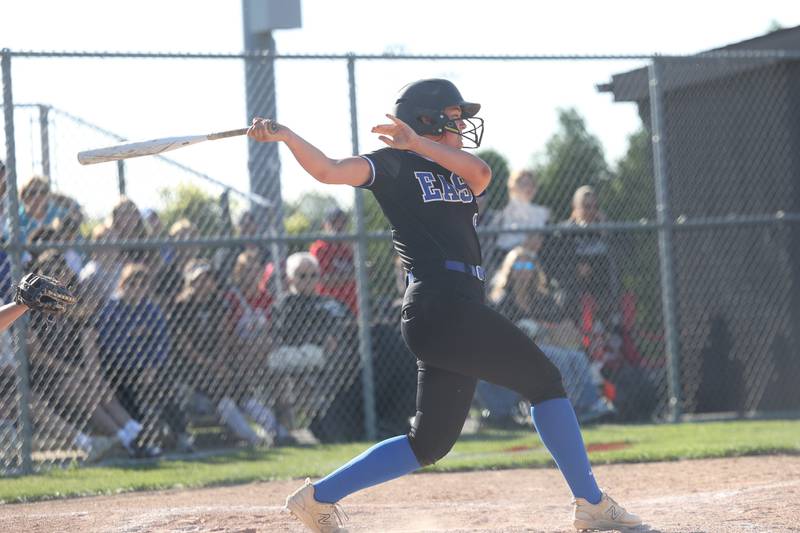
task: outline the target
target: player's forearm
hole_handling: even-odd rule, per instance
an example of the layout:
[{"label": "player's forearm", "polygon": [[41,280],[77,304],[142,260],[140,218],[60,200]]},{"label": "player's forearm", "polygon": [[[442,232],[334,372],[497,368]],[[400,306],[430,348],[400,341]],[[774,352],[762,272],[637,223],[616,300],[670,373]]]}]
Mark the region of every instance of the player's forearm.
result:
[{"label": "player's forearm", "polygon": [[287,136],[285,143],[301,166],[313,177],[317,180],[323,183],[330,183],[330,177],[336,167],[337,161],[328,157],[320,150],[291,130],[287,132]]},{"label": "player's forearm", "polygon": [[10,303],[0,307],[0,332],[4,331],[28,310],[28,307],[22,304]]},{"label": "player's forearm", "polygon": [[414,151],[436,162],[460,176],[476,195],[481,194],[486,188],[490,182],[492,173],[490,167],[481,159],[469,153],[420,136],[413,147]]}]

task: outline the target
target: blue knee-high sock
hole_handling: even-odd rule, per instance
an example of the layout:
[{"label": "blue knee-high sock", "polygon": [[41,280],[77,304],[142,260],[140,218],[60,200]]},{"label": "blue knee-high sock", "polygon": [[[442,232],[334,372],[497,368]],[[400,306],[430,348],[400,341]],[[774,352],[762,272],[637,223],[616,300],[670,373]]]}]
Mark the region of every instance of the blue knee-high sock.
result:
[{"label": "blue knee-high sock", "polygon": [[412,450],[407,435],[402,435],[382,441],[367,450],[324,478],[314,483],[315,491],[315,499],[320,502],[334,503],[348,495],[360,490],[404,475],[420,468],[420,465]]},{"label": "blue knee-high sock", "polygon": [[564,398],[556,398],[539,403],[531,407],[531,414],[535,428],[544,444],[554,459],[559,469],[569,485],[574,497],[584,498],[591,503],[596,504],[601,500],[602,494],[595,481],[574,410],[568,399]]}]

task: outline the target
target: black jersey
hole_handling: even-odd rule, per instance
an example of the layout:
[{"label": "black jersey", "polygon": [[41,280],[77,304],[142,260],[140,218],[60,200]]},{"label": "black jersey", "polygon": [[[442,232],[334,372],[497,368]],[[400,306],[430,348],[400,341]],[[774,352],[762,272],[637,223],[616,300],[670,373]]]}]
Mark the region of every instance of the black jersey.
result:
[{"label": "black jersey", "polygon": [[445,261],[458,261],[471,265],[481,265],[481,252],[476,230],[478,208],[475,196],[463,179],[439,164],[411,151],[384,148],[363,156],[372,166],[372,178],[362,187],[372,191],[391,225],[394,245],[406,269],[415,274],[444,270]]}]

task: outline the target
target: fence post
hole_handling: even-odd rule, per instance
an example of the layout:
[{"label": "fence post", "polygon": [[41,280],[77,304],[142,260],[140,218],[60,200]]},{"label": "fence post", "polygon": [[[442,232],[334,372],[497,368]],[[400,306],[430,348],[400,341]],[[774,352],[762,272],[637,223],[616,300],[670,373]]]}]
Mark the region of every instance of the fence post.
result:
[{"label": "fence post", "polygon": [[[368,440],[375,440],[377,434],[374,389],[372,348],[370,326],[371,316],[369,304],[369,288],[368,277],[365,266],[367,258],[367,244],[363,202],[363,190],[356,187],[354,191],[354,202],[357,237],[355,259],[358,312],[359,343],[361,366],[361,376],[363,395],[363,404],[365,419],[365,431]],[[355,67],[355,58],[351,56],[348,60],[348,75],[351,118],[351,134],[353,155],[357,155],[359,151],[359,144],[357,124],[357,113]]]},{"label": "fence post", "polygon": [[48,181],[52,183],[50,163],[49,123],[49,106],[41,104],[38,106],[39,110],[40,140],[41,148],[41,160],[42,174]]},{"label": "fence post", "polygon": [[125,196],[126,194],[125,164],[123,160],[117,160],[117,172],[118,190],[120,196]]},{"label": "fence post", "polygon": [[669,182],[665,156],[666,142],[664,129],[662,77],[662,68],[661,59],[654,57],[648,67],[651,125],[656,201],[656,213],[659,226],[658,233],[659,261],[666,347],[670,420],[676,423],[681,415],[682,391],[680,373],[680,348],[676,307],[672,249],[673,222],[669,197]]},{"label": "fence post", "polygon": [[[15,153],[14,108],[12,93],[11,70],[11,53],[9,49],[3,49],[1,62],[2,66],[2,80],[4,123],[6,140],[6,179],[7,183],[6,200],[6,212],[9,230],[9,244],[7,248],[10,257],[12,281],[18,281],[22,276],[22,252],[19,219]],[[14,323],[13,330],[16,363],[16,374],[19,404],[19,425],[22,438],[21,448],[22,473],[31,473],[33,469],[31,456],[32,450],[32,429],[30,407],[31,399],[27,350],[27,316],[24,315]]]}]

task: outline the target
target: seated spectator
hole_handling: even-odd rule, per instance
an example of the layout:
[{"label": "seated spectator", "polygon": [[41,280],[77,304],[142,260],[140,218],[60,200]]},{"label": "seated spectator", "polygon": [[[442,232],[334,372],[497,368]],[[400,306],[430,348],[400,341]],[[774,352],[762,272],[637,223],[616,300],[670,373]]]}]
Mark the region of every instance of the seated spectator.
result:
[{"label": "seated spectator", "polygon": [[[623,420],[647,419],[653,411],[655,390],[652,381],[652,369],[647,368],[637,348],[631,327],[635,320],[623,314],[624,296],[616,259],[624,255],[624,241],[603,231],[589,231],[562,235],[552,242],[555,252],[552,263],[558,271],[559,281],[565,292],[565,307],[581,333],[583,349],[604,379],[604,394],[614,402]],[[573,194],[573,208],[570,218],[562,223],[562,227],[580,227],[590,229],[593,225],[605,222],[607,218],[600,208],[595,190],[589,186],[581,186]]]},{"label": "seated spectator", "polygon": [[230,324],[231,311],[209,262],[201,259],[193,259],[185,264],[181,292],[176,296],[170,319],[174,342],[174,352],[179,361],[178,367],[185,370],[182,380],[194,391],[210,399],[222,421],[233,435],[254,447],[269,443],[269,428],[262,428],[267,437],[262,437],[251,428],[238,405],[248,392],[246,387],[248,367],[243,364],[241,353],[236,351]]},{"label": "seated spectator", "polygon": [[[317,288],[319,294],[333,298],[345,304],[353,315],[358,315],[353,243],[345,241],[329,241],[321,238],[310,245],[309,251],[318,261],[320,272],[320,277]],[[347,214],[339,208],[333,207],[327,211],[323,228],[325,232],[334,235],[341,235],[346,233],[349,220]]]},{"label": "seated spectator", "polygon": [[[508,188],[508,203],[500,213],[498,224],[505,229],[515,229],[525,227],[543,227],[549,221],[550,211],[547,207],[532,203],[538,190],[538,181],[534,172],[530,170],[523,170],[512,173],[507,184]],[[526,233],[503,233],[498,236],[496,244],[502,254],[506,254],[514,248],[521,245],[526,238]]]},{"label": "seated spectator", "polygon": [[[224,248],[218,248],[213,255],[213,265],[216,272],[218,272],[220,279],[224,279],[228,277],[233,269],[237,259],[243,251],[252,251],[255,255],[257,260],[261,265],[265,265],[270,259],[269,245],[252,242],[246,242],[246,243]],[[241,215],[235,228],[235,235],[241,238],[256,237],[263,233],[259,229],[255,211],[245,211]],[[233,223],[228,219],[229,231],[234,232]]]},{"label": "seated spectator", "polygon": [[[163,253],[164,259],[157,270],[155,293],[160,303],[165,306],[170,307],[179,293],[184,287],[184,270],[187,264],[198,257],[198,250],[194,248],[181,248],[171,247]],[[200,235],[194,224],[186,218],[182,218],[173,223],[168,230],[168,239],[176,241],[187,240],[196,238]]]},{"label": "seated spectator", "polygon": [[161,238],[164,233],[164,229],[163,224],[159,215],[154,209],[147,208],[142,211],[142,216],[148,235],[152,238]]},{"label": "seated spectator", "polygon": [[286,273],[289,284],[289,292],[275,303],[273,311],[273,329],[276,342],[282,345],[297,346],[307,344],[333,347],[337,342],[337,328],[344,321],[352,320],[352,316],[344,305],[336,299],[319,294],[316,289],[321,275],[318,260],[309,252],[299,252],[289,256],[286,261]]},{"label": "seated spectator", "polygon": [[[54,240],[67,242],[78,243],[83,240],[80,230],[84,217],[77,203],[63,216],[58,218],[53,222],[52,227],[54,231]],[[71,248],[64,251],[63,256],[73,273],[79,275],[84,266],[85,260],[84,253]]]},{"label": "seated spectator", "polygon": [[[358,364],[353,317],[342,303],[335,299],[317,293],[316,289],[320,275],[319,265],[315,257],[307,252],[299,252],[289,256],[286,261],[286,272],[290,290],[274,304],[272,314],[273,337],[277,347],[270,352],[268,363],[276,389],[274,393],[279,400],[279,409],[284,415],[283,420],[286,425],[292,425],[295,413],[301,413],[315,420],[318,413],[327,411],[328,416],[339,416],[329,408],[325,399],[334,397],[356,378],[352,371]],[[303,391],[300,399],[292,397],[293,391]],[[312,419],[312,431],[316,428]],[[318,438],[326,439],[321,433]]]},{"label": "seated spectator", "polygon": [[[135,203],[126,196],[121,196],[112,210],[110,225],[111,235],[114,240],[142,240],[147,239],[149,235],[145,223],[139,210]],[[146,249],[126,249],[121,252],[125,262],[135,262],[151,264],[155,262],[158,254]]]},{"label": "seated spectator", "polygon": [[[30,350],[31,382],[38,398],[60,417],[76,425],[84,432],[88,422],[96,430],[119,441],[132,456],[139,456],[145,451],[138,448],[135,443],[143,426],[123,406],[115,395],[112,384],[105,378],[101,366],[99,349],[96,343],[96,337],[79,318],[80,311],[76,305],[57,321],[51,323],[43,313],[31,314],[30,331]],[[67,285],[77,282],[62,256],[53,250],[42,253],[31,271],[60,278]],[[90,450],[90,458],[99,459],[100,450],[96,447]],[[80,437],[78,444],[83,448],[90,442]]]},{"label": "seated spectator", "polygon": [[[535,340],[540,348],[561,371],[566,389],[580,420],[585,422],[613,413],[613,406],[600,395],[601,378],[591,368],[589,359],[580,348],[580,334],[564,311],[558,300],[552,284],[543,269],[537,253],[541,245],[541,235],[528,235],[522,246],[515,247],[505,258],[498,274],[493,278],[490,299],[500,312]],[[497,386],[482,382],[478,386],[478,396],[498,410],[498,405],[507,405],[501,409],[504,416],[509,418],[518,413],[518,399],[513,392],[502,390]]]},{"label": "seated spectator", "polygon": [[535,234],[526,238],[525,245],[514,248],[506,255],[499,270],[492,280],[490,299],[501,313],[510,319],[529,318],[544,322],[555,323],[562,321],[565,317],[562,307],[556,300],[555,290],[543,268],[538,253],[542,240],[541,235]]},{"label": "seated spectator", "polygon": [[158,452],[155,442],[161,435],[161,423],[166,423],[173,434],[182,435],[186,433],[186,421],[170,394],[173,388],[167,385],[172,377],[169,371],[170,341],[166,320],[159,306],[149,298],[150,274],[145,264],[129,263],[123,267],[116,291],[99,312],[95,324],[103,369],[107,378],[111,383],[123,405],[145,425],[140,441],[153,446],[142,450],[147,454],[154,454]]},{"label": "seated spectator", "polygon": [[[117,289],[123,266],[121,250],[113,248],[96,249],[91,253],[91,258],[82,269],[79,275],[79,287],[83,305],[90,305],[94,308],[101,308],[111,297]],[[92,231],[91,240],[98,243],[108,241],[111,237],[111,230],[105,223],[99,223]]]},{"label": "seated spectator", "polygon": [[21,239],[26,243],[31,233],[38,228],[52,224],[56,218],[65,216],[69,210],[53,200],[49,182],[42,176],[33,176],[20,190],[19,223]]},{"label": "seated spectator", "polygon": [[259,398],[263,384],[267,364],[266,355],[271,348],[272,341],[269,336],[268,317],[268,306],[265,296],[257,290],[261,268],[258,249],[247,249],[239,254],[232,272],[232,284],[224,296],[230,307],[231,329],[233,333],[233,343],[240,360],[241,370],[238,388],[246,392],[240,404],[247,415],[261,425],[276,443],[288,442],[288,431],[278,424],[276,416]]},{"label": "seated spectator", "polygon": [[239,254],[231,274],[232,283],[227,292],[225,297],[231,309],[231,318],[236,338],[239,342],[247,342],[260,339],[265,340],[268,327],[268,306],[266,298],[258,289],[259,275],[261,268],[256,250],[246,250]]},{"label": "seated spectator", "polygon": [[285,260],[280,262],[280,279],[275,274],[276,266],[274,262],[268,262],[265,266],[258,284],[258,289],[260,296],[269,310],[288,285],[288,281],[286,278],[286,265]]}]

